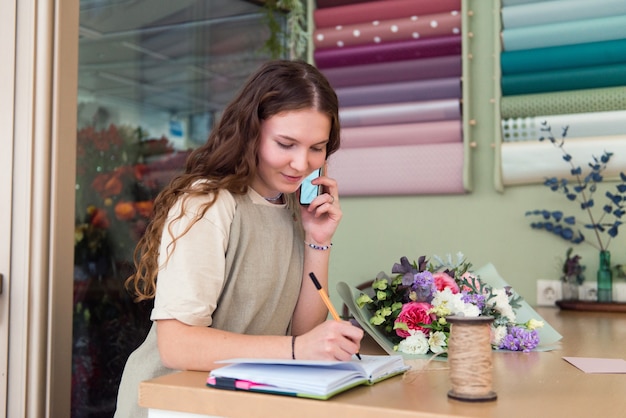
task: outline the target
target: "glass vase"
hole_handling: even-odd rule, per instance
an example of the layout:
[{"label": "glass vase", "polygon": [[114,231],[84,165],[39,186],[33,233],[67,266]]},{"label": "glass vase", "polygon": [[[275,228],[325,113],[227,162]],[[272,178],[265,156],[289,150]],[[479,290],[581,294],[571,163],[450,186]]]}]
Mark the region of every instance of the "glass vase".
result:
[{"label": "glass vase", "polygon": [[579,300],[579,284],[577,275],[570,275],[569,276],[565,276],[561,277],[562,297],[563,300]]},{"label": "glass vase", "polygon": [[612,302],[612,275],[610,257],[610,252],[605,250],[600,252],[599,257],[599,265],[597,275],[597,301],[603,303]]}]

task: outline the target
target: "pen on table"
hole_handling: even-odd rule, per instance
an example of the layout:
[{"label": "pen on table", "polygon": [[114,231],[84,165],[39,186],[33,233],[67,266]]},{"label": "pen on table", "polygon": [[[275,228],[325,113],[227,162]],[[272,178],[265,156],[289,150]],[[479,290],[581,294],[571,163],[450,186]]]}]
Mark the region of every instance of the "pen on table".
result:
[{"label": "pen on table", "polygon": [[[341,319],[331,302],[326,293],[323,289],[317,278],[313,272],[310,272],[309,275],[312,280],[322,299],[331,314],[336,321],[341,321]],[[358,351],[357,351],[356,355],[359,360],[361,360],[361,357]]]}]

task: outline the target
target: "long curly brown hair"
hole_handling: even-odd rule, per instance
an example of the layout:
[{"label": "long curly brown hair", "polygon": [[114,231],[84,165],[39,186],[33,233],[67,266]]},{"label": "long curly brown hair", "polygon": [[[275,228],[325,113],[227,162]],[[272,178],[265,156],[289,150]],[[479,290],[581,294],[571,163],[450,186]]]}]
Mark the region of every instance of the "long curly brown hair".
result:
[{"label": "long curly brown hair", "polygon": [[[331,128],[326,151],[326,159],[340,147],[340,129],[337,96],[330,84],[318,69],[303,61],[274,60],[265,63],[249,78],[238,94],[226,107],[216,127],[212,130],[206,143],[193,151],[187,159],[184,173],[174,178],[155,199],[153,216],[134,253],[135,272],[126,281],[127,288],[136,295],[135,301],[151,299],[155,295],[158,270],[159,249],[164,226],[169,210],[178,199],[198,195],[212,195],[192,223],[200,219],[217,198],[220,190],[227,190],[231,193],[241,195],[246,193],[256,174],[262,121],[282,112],[312,108],[328,115],[331,121]],[[294,201],[294,196],[287,196],[288,203]],[[180,236],[173,238],[173,245]]]}]

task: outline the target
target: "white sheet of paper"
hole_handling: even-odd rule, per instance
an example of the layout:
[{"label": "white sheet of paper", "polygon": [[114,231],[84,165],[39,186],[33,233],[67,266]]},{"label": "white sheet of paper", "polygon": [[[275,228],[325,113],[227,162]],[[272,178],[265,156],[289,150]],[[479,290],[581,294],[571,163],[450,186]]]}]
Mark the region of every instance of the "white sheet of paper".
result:
[{"label": "white sheet of paper", "polygon": [[578,357],[564,357],[562,358],[579,369],[586,373],[626,373],[626,361],[622,359],[596,358]]}]

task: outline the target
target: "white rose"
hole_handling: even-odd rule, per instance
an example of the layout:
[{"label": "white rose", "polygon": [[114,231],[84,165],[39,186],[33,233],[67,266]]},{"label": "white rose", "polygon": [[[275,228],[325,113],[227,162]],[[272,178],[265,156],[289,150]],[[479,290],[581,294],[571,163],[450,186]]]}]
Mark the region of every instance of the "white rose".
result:
[{"label": "white rose", "polygon": [[491,345],[495,347],[499,347],[502,341],[507,334],[507,327],[505,326],[501,326],[493,327],[492,325],[491,330]]},{"label": "white rose", "polygon": [[398,350],[405,353],[410,354],[426,354],[429,349],[429,345],[428,340],[422,332],[418,331],[401,341],[398,345]]},{"label": "white rose", "polygon": [[516,316],[509,302],[509,298],[504,289],[493,289],[492,293],[493,293],[495,297],[490,299],[489,302],[490,305],[503,316],[507,317],[510,322],[515,322]]}]

